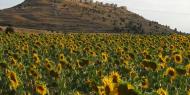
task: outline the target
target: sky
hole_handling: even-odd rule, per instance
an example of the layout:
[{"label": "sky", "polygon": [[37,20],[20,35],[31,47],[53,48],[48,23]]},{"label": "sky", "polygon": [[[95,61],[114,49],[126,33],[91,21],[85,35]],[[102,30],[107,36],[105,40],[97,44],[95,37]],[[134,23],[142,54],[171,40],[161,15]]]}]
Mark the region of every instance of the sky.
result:
[{"label": "sky", "polygon": [[25,0],[0,0],[0,9],[9,8],[14,6],[23,2]]},{"label": "sky", "polygon": [[[172,28],[176,28],[180,31],[188,33],[190,33],[190,10],[189,12],[190,6],[190,0],[95,0],[97,1],[101,1],[111,3],[115,3],[119,5],[120,6],[127,6],[128,10],[129,10],[138,14],[149,20],[157,21],[158,22],[163,25],[167,25],[171,27]],[[0,0],[0,9],[7,8],[14,6],[24,1],[25,0]]]}]

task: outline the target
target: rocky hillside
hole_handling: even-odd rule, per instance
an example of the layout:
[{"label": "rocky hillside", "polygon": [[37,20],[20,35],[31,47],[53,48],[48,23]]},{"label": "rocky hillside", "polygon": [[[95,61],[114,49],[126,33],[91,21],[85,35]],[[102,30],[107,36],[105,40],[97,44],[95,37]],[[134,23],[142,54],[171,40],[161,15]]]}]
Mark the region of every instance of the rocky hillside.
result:
[{"label": "rocky hillside", "polygon": [[142,33],[166,33],[177,32],[167,27],[169,26],[164,26],[152,21],[147,20],[135,13],[128,11],[126,7],[118,7],[117,5],[113,4],[104,4],[100,2],[94,2],[91,0],[25,0],[23,3],[14,7],[0,11],[0,25],[4,26],[9,25],[11,25],[17,27],[36,29],[43,29],[53,31],[76,32],[119,32]]}]

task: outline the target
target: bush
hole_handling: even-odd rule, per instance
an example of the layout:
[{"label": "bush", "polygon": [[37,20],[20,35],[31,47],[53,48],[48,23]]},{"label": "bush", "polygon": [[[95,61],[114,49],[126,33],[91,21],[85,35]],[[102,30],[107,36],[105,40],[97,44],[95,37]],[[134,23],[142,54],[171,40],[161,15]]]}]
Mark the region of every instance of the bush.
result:
[{"label": "bush", "polygon": [[15,31],[13,27],[12,26],[8,26],[5,30],[5,33],[14,33]]},{"label": "bush", "polygon": [[0,26],[0,31],[4,31],[3,30]]}]

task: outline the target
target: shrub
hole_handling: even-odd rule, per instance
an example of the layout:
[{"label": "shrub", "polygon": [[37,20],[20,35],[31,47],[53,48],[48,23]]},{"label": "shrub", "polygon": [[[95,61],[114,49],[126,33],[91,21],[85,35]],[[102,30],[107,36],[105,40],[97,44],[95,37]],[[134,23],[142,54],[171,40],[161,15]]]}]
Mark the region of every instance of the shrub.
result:
[{"label": "shrub", "polygon": [[3,30],[0,26],[0,31],[4,31]]},{"label": "shrub", "polygon": [[15,31],[13,27],[12,26],[8,26],[5,30],[5,33],[14,33]]}]

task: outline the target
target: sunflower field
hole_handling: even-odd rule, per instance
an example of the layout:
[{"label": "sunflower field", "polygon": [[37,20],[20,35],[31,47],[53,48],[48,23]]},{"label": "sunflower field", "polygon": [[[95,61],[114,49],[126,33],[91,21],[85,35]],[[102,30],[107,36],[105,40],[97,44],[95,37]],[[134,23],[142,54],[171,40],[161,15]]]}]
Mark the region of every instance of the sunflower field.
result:
[{"label": "sunflower field", "polygon": [[43,33],[39,34],[25,33],[24,34],[18,33],[10,34],[0,33],[0,95],[190,95],[190,35],[184,35],[175,34],[167,35],[145,35],[123,34],[92,33],[68,33],[64,34],[56,33]]}]

